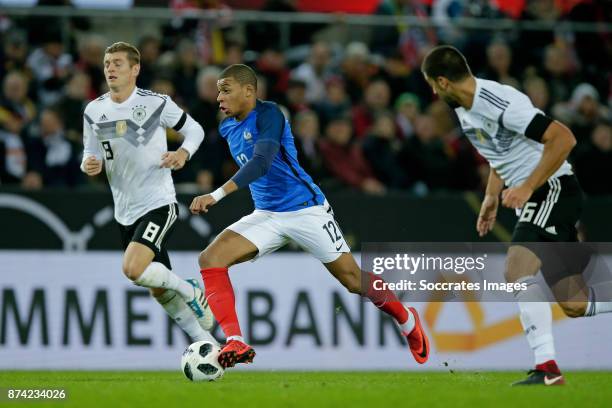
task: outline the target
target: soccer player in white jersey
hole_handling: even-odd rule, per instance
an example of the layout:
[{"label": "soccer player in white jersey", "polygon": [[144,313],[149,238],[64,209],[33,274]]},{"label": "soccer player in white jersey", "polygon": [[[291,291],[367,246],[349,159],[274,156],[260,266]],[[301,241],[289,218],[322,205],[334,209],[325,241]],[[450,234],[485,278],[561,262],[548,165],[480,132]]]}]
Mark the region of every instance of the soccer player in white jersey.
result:
[{"label": "soccer player in white jersey", "polygon": [[[123,273],[137,285],[149,288],[152,295],[172,318],[194,341],[203,340],[215,341],[209,332],[213,324],[213,316],[196,279],[183,280],[172,272],[166,244],[178,215],[178,209],[171,171],[180,169],[196,151],[204,138],[203,128],[174,103],[170,97],[137,88],[136,81],[140,68],[140,55],[138,50],[128,43],[118,42],[107,48],[104,57],[104,73],[110,92],[89,103],[84,111],[84,150],[81,168],[89,177],[99,174],[104,166],[111,189],[115,207],[115,218],[119,225],[125,250],[123,261]],[[167,152],[166,128],[172,128],[184,135],[184,142],[177,151]]]},{"label": "soccer player in white jersey", "polygon": [[[509,86],[474,77],[464,57],[455,47],[441,45],[431,50],[422,62],[422,72],[435,93],[455,109],[463,131],[471,142],[490,165],[490,173],[485,195],[477,222],[477,230],[482,237],[493,228],[501,195],[502,205],[516,210],[519,215],[507,256],[506,279],[510,282],[525,282],[527,289],[515,293],[520,311],[520,318],[529,344],[535,355],[535,369],[530,371],[528,377],[514,385],[529,385],[534,384],[555,385],[564,384],[564,379],[556,363],[553,339],[551,310],[545,294],[533,278],[541,268],[557,301],[569,317],[589,316],[612,311],[612,302],[598,301],[606,298],[607,284],[586,287],[580,275],[573,274],[555,276],[555,270],[547,276],[546,265],[538,255],[520,243],[533,242],[577,242],[577,234],[575,226],[580,214],[582,203],[582,192],[570,164],[565,160],[576,142],[572,132],[562,124],[551,119],[533,105],[526,95]],[[569,278],[584,287],[570,302],[565,290]]]}]

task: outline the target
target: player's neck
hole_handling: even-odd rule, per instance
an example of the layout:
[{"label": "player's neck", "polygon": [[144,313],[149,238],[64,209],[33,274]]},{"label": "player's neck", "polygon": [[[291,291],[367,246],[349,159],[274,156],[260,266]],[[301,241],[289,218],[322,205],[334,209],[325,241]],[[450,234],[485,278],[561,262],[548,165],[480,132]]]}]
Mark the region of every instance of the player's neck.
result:
[{"label": "player's neck", "polygon": [[112,101],[116,103],[122,103],[126,101],[134,91],[136,87],[135,83],[129,85],[124,88],[115,90],[110,89],[110,96]]},{"label": "player's neck", "polygon": [[243,121],[249,115],[251,111],[255,109],[257,101],[258,100],[253,100],[251,103],[250,101],[245,109],[245,110],[234,118],[238,121]]},{"label": "player's neck", "polygon": [[458,94],[458,103],[464,108],[468,110],[472,108],[476,91],[476,78],[473,76],[469,76],[468,78],[461,82],[457,84]]}]

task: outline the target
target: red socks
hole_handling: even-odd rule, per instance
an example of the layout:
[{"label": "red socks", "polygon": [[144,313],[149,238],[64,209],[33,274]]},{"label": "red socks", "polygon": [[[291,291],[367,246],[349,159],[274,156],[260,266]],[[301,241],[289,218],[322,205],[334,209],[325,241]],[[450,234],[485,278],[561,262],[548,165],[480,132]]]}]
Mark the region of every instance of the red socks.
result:
[{"label": "red socks", "polygon": [[[205,295],[213,313],[227,337],[234,336],[242,336],[235,308],[235,297],[232,285],[229,277],[227,268],[206,268],[201,270],[201,274],[205,287]],[[403,324],[408,320],[408,312],[401,303],[392,291],[387,289],[383,290],[376,290],[374,287],[374,282],[379,281],[384,282],[381,278],[371,273],[367,273],[368,285],[365,295],[379,309],[395,318],[398,323]]]},{"label": "red socks", "polygon": [[540,364],[535,365],[536,370],[547,372],[559,375],[561,375],[560,369],[558,367],[555,361],[556,360],[549,360],[545,362]]},{"label": "red socks", "polygon": [[[393,292],[387,289],[383,290],[376,290],[374,287],[374,282],[379,281],[384,282],[383,279],[370,272],[371,273],[367,273],[368,281],[368,286],[365,295],[377,307],[384,312],[394,317],[397,322],[401,324],[405,323],[408,319],[408,313],[407,311]],[[379,284],[377,285],[379,288],[383,286]]]},{"label": "red socks", "polygon": [[201,274],[205,287],[205,295],[209,305],[216,319],[225,333],[226,337],[235,336],[242,336],[235,308],[235,297],[233,288],[228,273],[228,268],[206,268],[201,270]]}]

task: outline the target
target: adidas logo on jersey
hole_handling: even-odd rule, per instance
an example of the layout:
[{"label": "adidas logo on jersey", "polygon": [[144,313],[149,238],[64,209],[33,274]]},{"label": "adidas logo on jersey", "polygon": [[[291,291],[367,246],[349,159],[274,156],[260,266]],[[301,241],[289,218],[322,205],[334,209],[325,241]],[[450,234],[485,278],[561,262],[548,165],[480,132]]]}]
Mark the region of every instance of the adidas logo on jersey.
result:
[{"label": "adidas logo on jersey", "polygon": [[108,120],[105,114],[104,114],[99,118],[99,122],[103,121],[107,121]]}]

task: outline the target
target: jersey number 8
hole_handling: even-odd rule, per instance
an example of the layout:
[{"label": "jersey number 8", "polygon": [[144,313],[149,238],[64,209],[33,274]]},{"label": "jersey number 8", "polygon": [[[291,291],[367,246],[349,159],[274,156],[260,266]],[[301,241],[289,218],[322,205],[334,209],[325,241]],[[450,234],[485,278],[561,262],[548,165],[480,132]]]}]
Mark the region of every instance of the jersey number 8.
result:
[{"label": "jersey number 8", "polygon": [[101,143],[103,148],[105,152],[105,158],[108,160],[112,160],[114,156],[113,157],[113,152],[110,143],[110,141],[102,141]]}]

